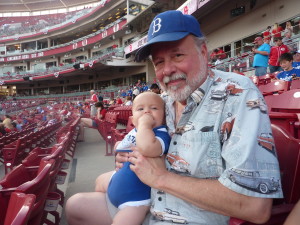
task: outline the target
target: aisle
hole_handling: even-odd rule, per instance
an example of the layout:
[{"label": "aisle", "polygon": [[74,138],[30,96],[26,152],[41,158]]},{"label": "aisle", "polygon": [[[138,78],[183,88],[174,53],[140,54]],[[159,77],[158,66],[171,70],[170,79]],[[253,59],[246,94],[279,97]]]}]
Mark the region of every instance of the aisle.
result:
[{"label": "aisle", "polygon": [[[97,176],[104,172],[112,170],[114,167],[114,156],[105,156],[105,143],[96,129],[91,129],[87,128],[85,131],[85,142],[77,142],[76,152],[72,164],[72,168],[70,168],[68,179],[69,183],[68,183],[65,195],[66,200],[71,196],[79,192],[90,192],[94,190],[95,178],[96,180]],[[61,220],[60,225],[67,225],[65,217],[64,210]]]}]

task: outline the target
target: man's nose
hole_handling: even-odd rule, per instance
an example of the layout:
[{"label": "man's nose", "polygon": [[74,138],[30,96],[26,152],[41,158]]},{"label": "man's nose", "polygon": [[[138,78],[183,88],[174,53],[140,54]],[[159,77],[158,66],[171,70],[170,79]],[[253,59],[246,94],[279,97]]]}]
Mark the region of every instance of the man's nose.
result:
[{"label": "man's nose", "polygon": [[170,60],[166,60],[164,64],[163,73],[164,76],[169,76],[176,72],[176,67],[174,63]]}]

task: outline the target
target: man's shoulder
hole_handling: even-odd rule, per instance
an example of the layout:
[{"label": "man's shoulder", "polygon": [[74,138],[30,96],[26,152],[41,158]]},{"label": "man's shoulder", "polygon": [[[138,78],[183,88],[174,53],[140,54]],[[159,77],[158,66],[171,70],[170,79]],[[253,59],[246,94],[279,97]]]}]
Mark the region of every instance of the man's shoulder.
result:
[{"label": "man's shoulder", "polygon": [[231,72],[226,72],[217,70],[213,70],[214,74],[215,72],[214,84],[216,85],[220,84],[221,85],[225,83],[231,83],[236,84],[236,87],[241,87],[239,88],[246,89],[251,88],[255,86],[253,82],[246,76],[242,76],[238,74]]}]

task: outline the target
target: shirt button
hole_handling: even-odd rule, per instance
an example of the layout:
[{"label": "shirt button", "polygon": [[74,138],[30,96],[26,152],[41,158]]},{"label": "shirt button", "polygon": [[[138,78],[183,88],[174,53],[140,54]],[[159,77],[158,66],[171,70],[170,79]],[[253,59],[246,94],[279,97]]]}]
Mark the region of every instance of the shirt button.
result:
[{"label": "shirt button", "polygon": [[175,141],[172,143],[175,145],[178,143]]},{"label": "shirt button", "polygon": [[157,198],[159,199],[157,200],[162,201],[162,198],[160,197]]}]

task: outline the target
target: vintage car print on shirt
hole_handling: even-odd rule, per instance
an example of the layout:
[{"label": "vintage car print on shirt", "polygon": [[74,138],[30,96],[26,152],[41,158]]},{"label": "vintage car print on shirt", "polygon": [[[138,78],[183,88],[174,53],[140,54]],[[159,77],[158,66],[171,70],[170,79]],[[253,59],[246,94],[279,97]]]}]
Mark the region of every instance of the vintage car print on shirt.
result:
[{"label": "vintage car print on shirt", "polygon": [[250,171],[231,168],[231,169],[227,171],[227,176],[232,182],[249,189],[265,194],[272,192],[274,192],[278,190],[280,185],[279,180],[275,180],[274,177],[268,178],[270,177],[262,177],[258,171]]},{"label": "vintage car print on shirt", "polygon": [[232,116],[229,112],[228,118],[225,120],[223,122],[221,126],[220,133],[220,138],[222,142],[224,142],[229,138],[234,124],[235,118],[236,117]]},{"label": "vintage car print on shirt", "polygon": [[166,158],[170,165],[171,169],[177,172],[189,174],[191,173],[189,167],[191,165],[178,155],[178,152],[171,152],[167,154]]},{"label": "vintage car print on shirt", "polygon": [[249,108],[250,106],[250,110],[251,109],[259,108],[262,113],[267,113],[267,106],[264,100],[265,99],[259,98],[261,99],[251,100],[247,101],[246,103]]},{"label": "vintage car print on shirt", "polygon": [[261,133],[261,134],[257,139],[259,145],[263,147],[263,148],[267,150],[274,155],[276,155],[275,149],[275,145],[273,137],[271,133]]},{"label": "vintage car print on shirt", "polygon": [[187,219],[184,217],[180,216],[180,213],[176,211],[174,211],[166,207],[164,211],[158,211],[151,208],[151,212],[158,220],[165,221],[169,221],[175,224],[188,224]]}]

